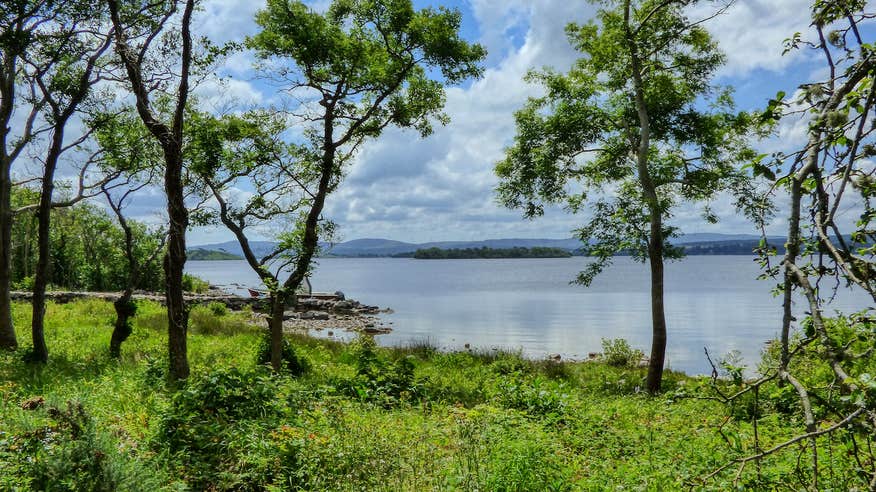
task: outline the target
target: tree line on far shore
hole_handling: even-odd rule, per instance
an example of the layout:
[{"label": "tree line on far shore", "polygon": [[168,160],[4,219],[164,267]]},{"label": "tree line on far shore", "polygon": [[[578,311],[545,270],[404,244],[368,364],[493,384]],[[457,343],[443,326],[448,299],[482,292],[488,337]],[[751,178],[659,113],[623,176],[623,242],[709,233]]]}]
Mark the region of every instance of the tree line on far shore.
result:
[{"label": "tree line on far shore", "polygon": [[420,249],[406,255],[418,259],[487,259],[510,258],[565,258],[573,256],[571,252],[561,248],[543,247],[534,247],[492,248],[484,246],[479,248],[458,248],[444,249],[435,247]]}]

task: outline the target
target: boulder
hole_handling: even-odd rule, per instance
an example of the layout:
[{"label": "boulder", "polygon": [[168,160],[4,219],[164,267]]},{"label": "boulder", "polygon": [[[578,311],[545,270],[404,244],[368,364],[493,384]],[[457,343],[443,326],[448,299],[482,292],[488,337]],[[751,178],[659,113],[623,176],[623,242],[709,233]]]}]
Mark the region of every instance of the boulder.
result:
[{"label": "boulder", "polygon": [[329,314],[325,312],[321,311],[308,311],[300,313],[300,319],[305,320],[329,320]]},{"label": "boulder", "polygon": [[342,300],[335,303],[332,308],[333,312],[348,314],[353,312],[354,305],[351,301]]}]

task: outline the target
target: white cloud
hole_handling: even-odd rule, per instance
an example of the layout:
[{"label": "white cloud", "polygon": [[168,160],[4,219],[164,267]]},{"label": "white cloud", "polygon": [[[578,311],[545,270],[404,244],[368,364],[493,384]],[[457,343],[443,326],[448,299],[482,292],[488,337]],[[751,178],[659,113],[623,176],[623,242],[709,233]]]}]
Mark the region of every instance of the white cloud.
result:
[{"label": "white cloud", "polygon": [[[595,7],[581,2],[510,0],[468,0],[466,15],[472,15],[477,23],[480,41],[490,52],[484,77],[468,85],[448,89],[446,110],[452,121],[425,141],[410,131],[387,130],[381,138],[364,146],[337,193],[328,199],[327,216],[339,222],[344,239],[375,236],[414,241],[518,236],[564,237],[587,219],[554,209],[535,221],[523,221],[518,211],[509,211],[495,203],[493,165],[501,159],[515,132],[513,113],[540,90],[522,81],[528,70],[548,66],[565,71],[577,56],[565,37],[564,26],[571,21],[585,21],[594,15]],[[728,64],[722,72],[724,83],[739,84],[756,93],[756,101],[767,98],[758,87],[757,74],[779,72],[809,61],[804,51],[782,56],[782,40],[809,25],[809,0],[739,0],[724,14],[706,24],[728,55]],[[264,3],[239,0],[220,0],[207,10],[203,23],[213,40],[238,39],[255,31],[252,15]],[[224,72],[235,76],[229,87],[204,87],[204,96],[218,101],[230,93],[241,99],[257,102],[269,101],[273,97],[264,86],[246,81],[249,73],[244,67],[252,55],[244,52],[225,62]],[[725,219],[716,226],[706,226],[697,210],[688,206],[677,214],[674,222],[689,232],[738,232],[754,230],[750,224],[737,216],[728,197],[718,199],[713,208]],[[764,144],[765,151],[792,148],[805,138],[806,121],[787,120],[780,125],[778,138]],[[708,16],[720,5],[716,2],[702,2],[689,12],[692,19]],[[317,9],[325,7],[325,1],[309,2]]]},{"label": "white cloud", "polygon": [[[806,56],[805,51],[798,50],[782,56],[783,39],[790,38],[796,31],[805,31],[810,22],[810,0],[743,0],[736,2],[723,14],[709,21],[705,25],[717,40],[727,56],[727,63],[721,73],[726,76],[744,76],[757,69],[778,72]],[[723,2],[698,2],[688,13],[691,20],[702,19],[713,15]]]}]

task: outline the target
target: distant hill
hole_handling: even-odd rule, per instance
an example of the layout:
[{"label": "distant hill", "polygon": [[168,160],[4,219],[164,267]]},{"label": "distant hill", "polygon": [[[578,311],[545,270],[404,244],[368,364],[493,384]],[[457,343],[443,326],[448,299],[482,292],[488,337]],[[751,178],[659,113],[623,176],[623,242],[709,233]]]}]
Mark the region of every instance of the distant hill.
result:
[{"label": "distant hill", "polygon": [[243,256],[236,255],[225,251],[204,249],[202,248],[197,248],[195,249],[191,249],[187,251],[187,259],[193,261],[205,261],[228,260],[242,260]]},{"label": "distant hill", "polygon": [[[331,245],[322,243],[323,256],[346,257],[383,257],[411,255],[419,249],[468,249],[485,247],[495,249],[526,248],[557,248],[572,252],[579,251],[583,245],[578,238],[556,239],[536,239],[522,238],[492,239],[477,241],[445,241],[422,243],[413,243],[377,238],[363,238]],[[684,247],[688,255],[731,254],[752,254],[752,250],[758,245],[761,237],[751,234],[732,234],[694,233],[674,239],[673,243]],[[242,257],[242,251],[236,241],[199,245],[194,248],[228,253]],[[265,241],[253,241],[251,244],[257,256],[262,256],[271,251],[276,243]],[[784,238],[772,237],[768,239],[771,246],[776,246],[781,254]]]},{"label": "distant hill", "polygon": [[573,255],[568,249],[539,247],[528,248],[524,247],[502,248],[491,248],[487,247],[458,249],[459,248],[443,249],[434,247],[425,249],[419,249],[412,253],[403,253],[404,256],[419,259],[430,259],[434,260],[449,259],[498,259],[521,258],[567,258]]},{"label": "distant hill", "polygon": [[[224,252],[237,256],[237,259],[243,259],[243,251],[237,241],[229,241],[221,243],[216,243],[194,246],[188,250],[189,254],[193,251],[198,249],[210,251]],[[269,241],[251,241],[250,244],[256,256],[263,256],[271,252],[277,243]]]}]

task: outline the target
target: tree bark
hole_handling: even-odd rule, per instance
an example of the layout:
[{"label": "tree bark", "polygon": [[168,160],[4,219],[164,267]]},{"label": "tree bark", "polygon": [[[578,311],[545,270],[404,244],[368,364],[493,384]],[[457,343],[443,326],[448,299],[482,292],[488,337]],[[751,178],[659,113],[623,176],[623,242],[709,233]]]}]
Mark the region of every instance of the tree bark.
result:
[{"label": "tree bark", "polygon": [[2,61],[0,68],[0,349],[16,349],[18,345],[11,314],[11,257],[13,214],[11,200],[12,181],[11,176],[11,168],[15,152],[9,152],[8,147],[9,143],[10,125],[14,108],[16,66],[15,61],[17,55],[10,51],[0,54]]},{"label": "tree bark", "polygon": [[167,208],[169,220],[168,247],[164,263],[166,284],[165,293],[168,316],[168,345],[171,380],[183,380],[188,378],[190,372],[187,357],[187,337],[188,313],[184,298],[182,284],[184,267],[186,259],[186,248],[185,235],[188,225],[188,214],[184,201],[184,193],[182,181],[182,162],[181,149],[172,144],[165,152],[165,191],[167,198]]},{"label": "tree bark", "polygon": [[[51,205],[52,201],[54,174],[57,158],[51,156],[47,160],[44,172],[37,218],[38,223],[37,248],[38,255],[34,281],[32,303],[32,320],[31,327],[33,348],[32,353],[32,361],[44,363],[48,361],[48,350],[45,340],[44,329],[45,307],[45,295],[48,283],[51,255],[50,242]],[[63,132],[56,132],[56,138],[63,138]]]},{"label": "tree bark", "polygon": [[[297,260],[295,269],[283,285],[284,290],[294,296],[309,271],[310,265],[318,245],[318,227],[319,221],[331,183],[331,179],[334,173],[335,157],[337,146],[334,139],[334,120],[333,113],[335,105],[335,101],[326,101],[323,122],[323,151],[321,159],[321,173],[317,191],[305,221],[304,235],[300,254]],[[272,350],[272,360],[275,355]]]},{"label": "tree bark", "polygon": [[662,212],[656,186],[652,178],[649,167],[650,141],[650,119],[644,93],[644,86],[640,56],[634,33],[630,28],[631,4],[629,0],[625,1],[625,13],[626,35],[630,51],[630,58],[634,92],[634,102],[640,124],[637,146],[635,153],[638,177],[644,199],[649,211],[650,232],[648,240],[648,253],[651,275],[652,343],[646,387],[649,394],[658,394],[661,388],[667,339],[667,331],[664,306],[664,281]]},{"label": "tree bark", "polygon": [[271,313],[268,322],[270,333],[270,360],[273,371],[279,373],[282,369],[283,322],[286,300],[286,294],[281,290],[271,294]]},{"label": "tree bark", "polygon": [[[11,314],[11,245],[13,214],[11,208],[11,185],[10,166],[4,154],[0,176],[0,349],[15,349],[18,345]],[[6,129],[0,129],[3,133],[3,140],[5,140]],[[5,155],[5,141],[2,149]]]},{"label": "tree bark", "polygon": [[[168,234],[168,249],[164,259],[165,281],[165,294],[168,317],[168,341],[169,377],[173,382],[187,379],[190,373],[187,357],[187,338],[188,315],[182,288],[183,271],[186,259],[185,236],[188,225],[188,212],[185,206],[182,177],[183,165],[182,147],[185,112],[189,91],[189,75],[192,57],[191,17],[195,7],[195,0],[186,0],[180,26],[182,42],[180,66],[180,76],[172,121],[169,126],[159,121],[150,106],[148,82],[143,78],[142,58],[138,59],[129,46],[119,14],[119,4],[117,0],[107,0],[116,39],[117,50],[125,66],[136,102],[136,108],[142,121],[162,147],[165,162],[164,183],[169,221]],[[166,17],[156,29],[163,28]]]},{"label": "tree bark", "polygon": [[667,341],[667,331],[664,307],[664,273],[663,250],[662,219],[659,209],[651,211],[651,235],[649,247],[649,258],[651,278],[652,341],[646,384],[647,391],[651,394],[656,394],[660,392],[664,367],[665,354]]}]

